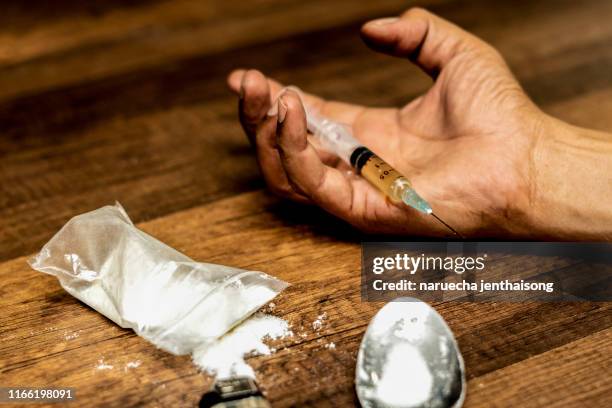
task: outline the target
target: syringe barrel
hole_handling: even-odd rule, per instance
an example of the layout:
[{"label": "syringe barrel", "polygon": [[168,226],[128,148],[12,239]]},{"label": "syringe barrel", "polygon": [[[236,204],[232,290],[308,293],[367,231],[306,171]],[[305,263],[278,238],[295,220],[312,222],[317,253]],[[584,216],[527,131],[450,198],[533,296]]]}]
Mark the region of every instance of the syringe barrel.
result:
[{"label": "syringe barrel", "polygon": [[361,146],[352,153],[350,159],[351,164],[361,175],[393,201],[398,202],[402,201],[402,193],[405,188],[411,188],[409,181],[396,170],[382,159],[366,147]]},{"label": "syringe barrel", "polygon": [[[310,132],[317,145],[322,149],[335,154],[351,165],[366,179],[394,202],[401,202],[424,213],[431,214],[432,210],[429,204],[416,193],[408,179],[367,148],[363,146],[353,137],[350,127],[327,118],[304,104],[308,131]],[[302,93],[298,88],[291,86],[282,90],[281,93],[290,88],[302,98]]]},{"label": "syringe barrel", "polygon": [[348,163],[352,152],[361,146],[359,142],[353,137],[350,130],[347,126],[318,115],[318,113],[306,110],[308,132],[312,134],[318,145],[322,149],[335,154]]}]

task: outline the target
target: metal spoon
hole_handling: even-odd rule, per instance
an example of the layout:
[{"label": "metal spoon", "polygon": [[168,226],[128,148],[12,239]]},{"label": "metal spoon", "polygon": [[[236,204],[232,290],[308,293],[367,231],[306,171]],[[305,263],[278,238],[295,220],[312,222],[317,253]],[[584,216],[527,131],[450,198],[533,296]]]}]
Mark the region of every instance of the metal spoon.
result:
[{"label": "metal spoon", "polygon": [[421,407],[436,408],[461,407],[465,398],[466,390],[464,362],[453,334],[441,316],[427,304],[417,299],[406,297],[396,299],[383,307],[370,322],[358,352],[356,374],[356,389],[359,400],[363,408],[408,408]]}]

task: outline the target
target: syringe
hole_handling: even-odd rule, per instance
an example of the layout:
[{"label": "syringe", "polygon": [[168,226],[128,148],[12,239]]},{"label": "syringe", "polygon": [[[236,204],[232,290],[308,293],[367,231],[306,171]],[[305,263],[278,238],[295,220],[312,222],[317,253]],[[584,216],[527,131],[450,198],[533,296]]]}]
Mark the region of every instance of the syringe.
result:
[{"label": "syringe", "polygon": [[[396,203],[401,202],[421,212],[432,216],[457,236],[462,236],[434,213],[430,204],[417,193],[408,179],[366,147],[360,144],[352,135],[348,126],[341,124],[323,116],[304,104],[306,112],[307,127],[320,148],[335,154],[355,169],[357,173],[366,179],[392,201]],[[290,89],[294,91],[301,97],[301,91],[295,87],[288,87],[283,90]]]}]

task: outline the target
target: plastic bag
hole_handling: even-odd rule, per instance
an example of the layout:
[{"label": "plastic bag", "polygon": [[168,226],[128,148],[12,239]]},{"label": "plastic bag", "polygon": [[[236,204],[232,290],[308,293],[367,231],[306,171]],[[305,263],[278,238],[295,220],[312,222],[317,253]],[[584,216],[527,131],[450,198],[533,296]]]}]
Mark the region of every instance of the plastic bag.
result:
[{"label": "plastic bag", "polygon": [[198,263],[135,227],[119,203],[74,217],[29,262],[34,269],[56,276],[64,289],[120,326],[131,329],[160,348],[177,355],[192,353],[197,348],[206,346],[248,317],[289,285],[262,272],[248,271],[215,264]]}]

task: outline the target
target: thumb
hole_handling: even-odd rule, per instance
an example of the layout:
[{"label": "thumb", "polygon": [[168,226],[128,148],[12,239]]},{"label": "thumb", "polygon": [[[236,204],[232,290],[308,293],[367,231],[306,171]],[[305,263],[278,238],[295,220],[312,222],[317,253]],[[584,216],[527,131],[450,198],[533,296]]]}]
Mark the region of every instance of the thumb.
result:
[{"label": "thumb", "polygon": [[443,68],[457,55],[465,51],[476,50],[495,52],[493,48],[483,41],[453,24],[423,9],[413,8],[404,13],[401,17],[396,17],[380,19],[366,23],[362,28],[362,37],[367,44],[375,50],[396,56],[408,58],[435,79]]}]

